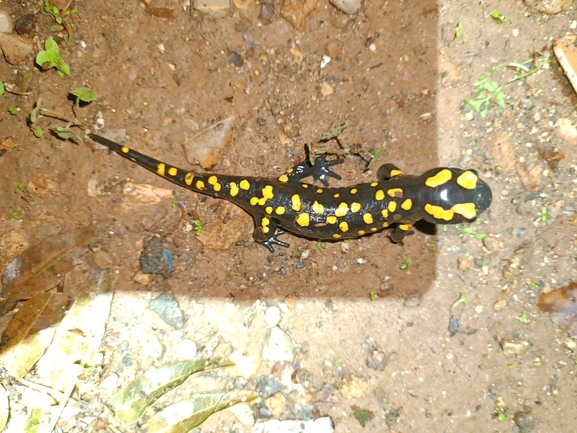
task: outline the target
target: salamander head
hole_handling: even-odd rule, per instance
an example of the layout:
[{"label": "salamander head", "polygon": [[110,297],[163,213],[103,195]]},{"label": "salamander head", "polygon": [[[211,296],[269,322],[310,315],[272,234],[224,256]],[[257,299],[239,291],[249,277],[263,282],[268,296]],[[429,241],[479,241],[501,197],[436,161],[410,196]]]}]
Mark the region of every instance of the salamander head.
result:
[{"label": "salamander head", "polygon": [[436,168],[425,173],[421,178],[425,186],[422,197],[423,203],[422,213],[425,220],[435,224],[454,224],[473,221],[490,206],[492,199],[492,193],[490,187],[480,178],[475,170],[464,170],[453,168]]}]

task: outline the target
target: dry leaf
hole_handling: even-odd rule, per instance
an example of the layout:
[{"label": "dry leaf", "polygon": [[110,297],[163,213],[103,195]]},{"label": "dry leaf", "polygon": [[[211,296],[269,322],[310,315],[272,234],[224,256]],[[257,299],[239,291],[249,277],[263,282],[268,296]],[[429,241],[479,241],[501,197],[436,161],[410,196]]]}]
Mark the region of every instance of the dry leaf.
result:
[{"label": "dry leaf", "polygon": [[97,270],[92,272],[80,295],[58,326],[53,340],[45,354],[38,362],[36,368],[37,382],[60,391],[64,391],[72,379],[76,381],[77,377],[72,373],[77,366],[90,366],[95,355],[99,349],[109,315],[112,298],[112,283],[109,272]]},{"label": "dry leaf", "polygon": [[93,230],[88,228],[74,230],[57,236],[49,237],[28,248],[8,265],[2,277],[2,289],[0,293],[0,315],[11,308],[16,301],[30,298],[33,294],[49,290],[60,283],[70,268],[79,262],[78,256],[83,252],[75,249],[77,247],[84,247],[89,243],[93,235]]},{"label": "dry leaf", "polygon": [[60,322],[65,312],[65,308],[68,302],[68,296],[63,294],[40,293],[24,303],[5,330],[0,345],[0,360],[5,368],[17,379],[24,377],[42,355],[52,340],[54,333],[54,325]]},{"label": "dry leaf", "polygon": [[230,117],[222,121],[203,131],[192,138],[183,145],[186,159],[191,165],[198,162],[203,169],[212,169],[220,160],[226,147],[232,142],[232,131],[235,121],[235,117]]}]

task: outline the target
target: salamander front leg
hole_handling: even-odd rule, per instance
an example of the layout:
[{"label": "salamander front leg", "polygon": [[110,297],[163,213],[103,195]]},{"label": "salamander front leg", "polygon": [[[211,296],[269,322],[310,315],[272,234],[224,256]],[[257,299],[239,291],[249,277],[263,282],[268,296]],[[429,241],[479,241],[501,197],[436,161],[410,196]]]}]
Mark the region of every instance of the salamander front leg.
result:
[{"label": "salamander front leg", "polygon": [[390,239],[394,242],[403,245],[403,237],[414,234],[414,232],[411,228],[411,224],[398,224],[389,234]]},{"label": "salamander front leg", "polygon": [[330,177],[341,181],[341,176],[331,170],[331,166],[342,164],[344,160],[340,159],[327,161],[327,154],[323,154],[315,159],[315,163],[311,166],[308,161],[298,164],[291,168],[285,173],[278,178],[282,182],[299,182],[311,175],[315,181],[320,181],[325,186],[329,186],[328,179]]},{"label": "salamander front leg", "polygon": [[387,181],[395,177],[400,176],[403,174],[401,170],[393,164],[388,163],[381,166],[378,170],[377,175],[377,179],[380,181]]},{"label": "salamander front leg", "polygon": [[258,214],[254,216],[256,227],[253,236],[256,242],[261,244],[267,248],[271,252],[275,252],[273,245],[277,245],[288,248],[290,245],[277,239],[279,236],[285,233],[285,231],[277,226],[276,220],[264,215]]}]

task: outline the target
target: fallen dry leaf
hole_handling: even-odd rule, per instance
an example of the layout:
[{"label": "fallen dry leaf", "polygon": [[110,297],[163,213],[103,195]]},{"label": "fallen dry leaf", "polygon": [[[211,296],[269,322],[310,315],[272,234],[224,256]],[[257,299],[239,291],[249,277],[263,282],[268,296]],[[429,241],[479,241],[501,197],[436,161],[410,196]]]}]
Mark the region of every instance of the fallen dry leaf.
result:
[{"label": "fallen dry leaf", "polygon": [[558,290],[541,295],[538,304],[539,308],[543,311],[552,314],[552,318],[554,322],[563,329],[567,331],[572,338],[577,338],[577,283],[573,282]]},{"label": "fallen dry leaf", "polygon": [[211,169],[219,162],[222,157],[224,151],[232,140],[232,131],[235,121],[235,117],[230,117],[201,132],[183,144],[186,159],[191,165],[199,163],[202,168],[206,170]]},{"label": "fallen dry leaf", "polygon": [[71,231],[55,236],[51,236],[28,248],[21,254],[9,263],[2,277],[2,289],[0,293],[0,314],[10,310],[14,303],[20,300],[28,299],[36,293],[43,292],[51,289],[60,283],[72,266],[80,262],[79,257],[93,237],[93,228],[84,228]]}]

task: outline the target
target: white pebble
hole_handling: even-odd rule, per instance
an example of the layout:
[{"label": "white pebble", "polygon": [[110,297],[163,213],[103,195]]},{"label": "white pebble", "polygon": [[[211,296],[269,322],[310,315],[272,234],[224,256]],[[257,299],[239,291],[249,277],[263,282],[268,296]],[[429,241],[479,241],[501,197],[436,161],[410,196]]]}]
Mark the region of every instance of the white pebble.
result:
[{"label": "white pebble", "polygon": [[265,315],[265,320],[269,328],[272,328],[276,326],[280,323],[281,318],[281,314],[280,309],[276,306],[271,306],[266,310]]},{"label": "white pebble", "polygon": [[512,32],[513,36],[516,37],[519,35],[519,30],[517,29],[513,29]]}]

